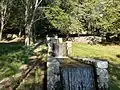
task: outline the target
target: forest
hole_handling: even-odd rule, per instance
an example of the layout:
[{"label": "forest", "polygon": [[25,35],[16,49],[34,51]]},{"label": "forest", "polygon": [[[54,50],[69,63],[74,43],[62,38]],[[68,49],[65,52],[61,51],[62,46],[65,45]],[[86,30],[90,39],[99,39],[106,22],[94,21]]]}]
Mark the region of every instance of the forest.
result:
[{"label": "forest", "polygon": [[[115,41],[119,42],[120,40],[120,1],[118,0],[105,0],[107,1],[101,0],[33,0],[1,0],[0,3],[0,20],[1,18],[0,27],[0,40],[3,40],[10,39],[10,37],[15,34],[17,38],[18,37],[22,37],[22,39],[27,39],[25,40],[28,45],[34,42],[40,37],[46,37],[44,36],[51,34],[64,35],[66,36],[70,34],[78,34],[78,36],[83,33],[95,35],[103,37],[108,41]],[[11,34],[13,34],[12,35],[8,35]]]}]

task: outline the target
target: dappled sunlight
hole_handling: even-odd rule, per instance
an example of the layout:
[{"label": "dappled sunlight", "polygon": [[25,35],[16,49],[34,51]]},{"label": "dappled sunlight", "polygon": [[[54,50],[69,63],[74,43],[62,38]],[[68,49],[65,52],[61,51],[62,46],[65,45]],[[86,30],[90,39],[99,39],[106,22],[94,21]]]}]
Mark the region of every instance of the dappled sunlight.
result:
[{"label": "dappled sunlight", "polygon": [[23,49],[23,44],[15,43],[6,43],[8,44],[2,43],[4,44],[0,43],[0,80],[6,77],[12,76],[13,75],[19,72],[19,68],[24,62],[24,56],[23,58],[24,54]]},{"label": "dappled sunlight", "polygon": [[[3,43],[5,44],[0,44],[0,80],[3,81],[7,78],[9,78],[10,82],[12,82],[13,85],[11,85],[13,88],[13,90],[16,90],[16,88],[29,89],[27,90],[32,89],[45,88],[46,82],[43,81],[46,80],[46,65],[47,51],[47,47],[44,45],[40,45],[36,48],[33,48],[36,46],[29,46],[27,47],[22,44],[12,43],[7,44]],[[36,57],[31,59],[30,58],[31,56]],[[3,84],[2,82],[1,85]],[[7,80],[6,82],[8,82]]]}]

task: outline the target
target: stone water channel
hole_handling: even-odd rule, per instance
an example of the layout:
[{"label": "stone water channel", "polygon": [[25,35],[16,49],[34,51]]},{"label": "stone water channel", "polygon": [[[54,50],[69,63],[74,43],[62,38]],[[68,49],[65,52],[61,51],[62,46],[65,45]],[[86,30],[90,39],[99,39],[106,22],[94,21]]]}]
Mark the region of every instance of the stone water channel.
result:
[{"label": "stone water channel", "polygon": [[96,90],[95,85],[94,76],[94,72],[93,68],[85,65],[84,66],[80,65],[82,66],[76,66],[62,67],[61,70],[61,76],[60,74],[61,80],[60,78],[62,86],[62,90]]},{"label": "stone water channel", "polygon": [[71,49],[72,45],[71,42],[63,43],[60,44],[58,38],[54,37],[49,37],[47,38],[48,42],[48,53],[47,70],[47,90],[109,90],[108,83],[108,72],[107,70],[108,66],[108,62],[106,61],[96,60],[87,58],[71,57],[66,57],[69,56],[71,53]]}]

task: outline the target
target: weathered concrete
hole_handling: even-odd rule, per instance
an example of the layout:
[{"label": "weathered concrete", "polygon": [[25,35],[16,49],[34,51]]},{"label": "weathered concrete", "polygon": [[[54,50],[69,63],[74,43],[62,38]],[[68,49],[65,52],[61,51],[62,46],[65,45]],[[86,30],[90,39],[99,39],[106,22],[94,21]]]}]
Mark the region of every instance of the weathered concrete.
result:
[{"label": "weathered concrete", "polygon": [[[57,90],[59,89],[55,89],[59,86],[60,82],[60,69],[59,71],[60,63],[61,58],[60,60],[60,58],[71,54],[72,52],[72,44],[71,42],[63,43],[58,43],[58,41],[57,37],[53,37],[55,38],[48,38],[48,53],[52,53],[53,54],[48,54],[47,71],[47,90]],[[88,58],[84,58],[75,57],[71,58],[74,59],[80,61],[81,63],[88,64],[96,68],[95,69],[94,75],[96,75],[96,86],[97,90],[108,90],[108,70],[107,72],[108,66],[108,62],[106,61],[97,60]],[[72,90],[70,89],[63,89],[66,90]],[[91,89],[84,89],[87,90],[93,90]],[[73,78],[73,74],[71,77]],[[68,55],[67,53],[68,51]],[[72,81],[71,83],[73,83]],[[75,82],[74,83],[75,85]]]},{"label": "weathered concrete", "polygon": [[48,54],[47,69],[47,90],[56,90],[57,85],[55,84],[59,82],[60,82],[60,78],[59,69],[60,64],[58,60],[55,58],[54,57],[60,54],[57,52],[59,52],[59,48],[57,47],[58,39],[57,37],[47,37],[48,45]]},{"label": "weathered concrete", "polygon": [[75,64],[73,68],[73,66],[67,67],[62,67],[61,70],[61,75],[62,89],[60,90],[96,90],[95,86],[94,77],[94,71],[92,67],[84,66],[75,66]]},{"label": "weathered concrete", "polygon": [[58,43],[60,44],[55,44],[55,49],[54,54],[55,52],[56,57],[63,57],[67,56],[67,48],[66,43]]},{"label": "weathered concrete", "polygon": [[70,56],[72,55],[72,41],[66,41],[67,47],[67,55]]},{"label": "weathered concrete", "polygon": [[56,86],[57,88],[56,83],[60,82],[60,73],[59,68],[60,64],[56,58],[51,57],[50,59],[50,57],[48,58],[47,67],[48,67],[47,72],[47,90],[56,90]]},{"label": "weathered concrete", "polygon": [[104,61],[98,60],[87,58],[73,57],[72,59],[78,60],[79,61],[83,63],[91,65],[95,67],[95,69],[96,73],[95,71],[96,76],[97,86],[98,90],[108,90],[109,86],[108,83],[109,79],[108,72],[108,61]]}]

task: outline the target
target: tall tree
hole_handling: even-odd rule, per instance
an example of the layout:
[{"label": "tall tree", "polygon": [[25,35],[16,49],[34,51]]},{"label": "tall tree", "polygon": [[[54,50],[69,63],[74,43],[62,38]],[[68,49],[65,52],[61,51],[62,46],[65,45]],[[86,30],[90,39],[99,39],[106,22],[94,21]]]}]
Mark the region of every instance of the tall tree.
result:
[{"label": "tall tree", "polygon": [[41,7],[42,1],[43,0],[24,0],[25,12],[25,43],[26,45],[30,45],[33,44],[34,40],[34,37],[33,34],[34,36],[33,25],[44,16],[42,16],[43,14],[43,7]]},{"label": "tall tree", "polygon": [[0,40],[2,40],[2,35],[4,28],[4,27],[6,24],[9,18],[10,14],[11,7],[12,3],[12,0],[1,0],[0,3],[0,13],[1,17],[0,15],[1,22],[0,33]]}]

